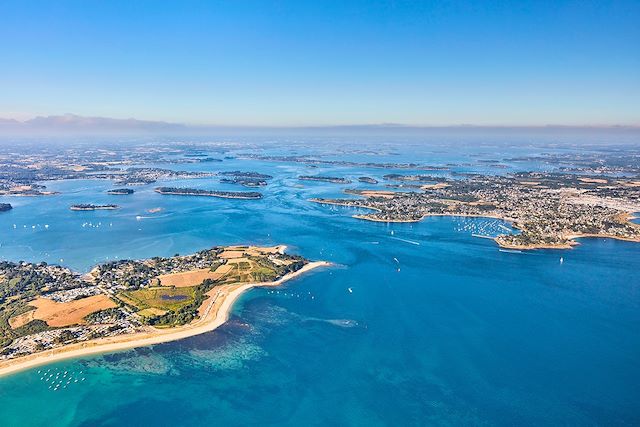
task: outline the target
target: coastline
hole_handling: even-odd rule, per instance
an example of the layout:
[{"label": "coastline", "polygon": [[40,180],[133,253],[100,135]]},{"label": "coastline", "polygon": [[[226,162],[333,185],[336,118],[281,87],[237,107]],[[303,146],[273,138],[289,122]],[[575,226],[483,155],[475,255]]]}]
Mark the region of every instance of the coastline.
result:
[{"label": "coastline", "polygon": [[[640,243],[640,238],[631,238],[607,234],[592,234],[575,234],[567,235],[568,242],[563,244],[515,245],[504,244],[498,241],[497,238],[491,238],[500,248],[520,250],[551,249],[571,249],[580,244],[574,239],[587,238],[607,238],[624,241],[635,242]],[[513,227],[518,229],[516,222],[512,219],[495,215],[488,215],[466,214],[458,213],[454,214],[444,213],[438,213],[436,214],[427,214],[415,219],[400,220],[371,218],[365,214],[360,214],[352,215],[353,218],[374,222],[397,223],[414,223],[422,221],[425,217],[433,217],[437,216],[444,217],[465,217],[488,218],[501,220],[510,223]],[[369,206],[354,206],[344,203],[333,201],[327,201],[315,199],[310,199],[311,202],[321,204],[342,206],[356,208],[363,208],[381,212],[380,209]],[[630,221],[638,218],[631,213],[623,213],[622,220],[628,223],[637,226],[639,225]]]},{"label": "coastline", "polygon": [[505,244],[498,241],[496,237],[491,239],[501,248],[505,249],[522,250],[549,249],[570,249],[579,244],[579,243],[572,240],[565,244],[550,244],[528,245],[515,245]]},{"label": "coastline", "polygon": [[[424,215],[419,218],[411,219],[384,219],[372,218],[364,214],[356,214],[351,216],[354,218],[374,222],[399,223],[414,223],[419,222],[428,217],[466,217],[489,218],[501,220],[514,224],[514,220],[512,219],[495,215],[485,215],[456,213],[430,213]],[[363,208],[378,212],[382,212],[380,209],[367,205],[357,206],[353,206],[346,203],[331,201],[327,201],[315,199],[308,199],[313,203],[339,206],[355,208]]]},{"label": "coastline", "polygon": [[204,315],[188,325],[167,329],[149,328],[149,331],[76,343],[66,346],[5,361],[0,363],[0,377],[39,366],[63,360],[142,347],[179,340],[215,330],[227,321],[234,303],[243,293],[255,287],[274,287],[286,282],[314,269],[331,265],[330,263],[323,261],[315,261],[307,264],[297,271],[288,274],[273,282],[254,283],[239,285],[224,285],[217,289],[216,297],[211,301],[207,300],[202,304],[207,304]]}]

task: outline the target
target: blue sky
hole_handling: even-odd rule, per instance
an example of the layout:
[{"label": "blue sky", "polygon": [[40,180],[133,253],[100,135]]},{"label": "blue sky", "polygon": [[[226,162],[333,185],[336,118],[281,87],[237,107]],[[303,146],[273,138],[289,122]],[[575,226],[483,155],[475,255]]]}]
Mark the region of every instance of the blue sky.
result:
[{"label": "blue sky", "polygon": [[579,125],[640,124],[640,1],[353,1],[114,1],[5,1],[0,2],[0,117],[28,118],[35,115],[73,113],[82,115],[169,121],[202,124],[288,126],[381,123],[399,123],[415,125],[533,125],[556,124]]}]

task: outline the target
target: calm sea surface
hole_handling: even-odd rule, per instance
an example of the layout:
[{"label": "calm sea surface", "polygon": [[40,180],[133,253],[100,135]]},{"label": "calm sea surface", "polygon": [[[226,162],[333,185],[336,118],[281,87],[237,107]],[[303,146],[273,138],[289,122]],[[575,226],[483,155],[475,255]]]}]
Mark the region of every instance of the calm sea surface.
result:
[{"label": "calm sea surface", "polygon": [[[215,245],[246,243],[261,245],[288,244],[290,252],[336,264],[331,268],[315,271],[275,290],[255,289],[244,295],[234,308],[231,320],[218,330],[178,342],[78,360],[66,361],[0,378],[0,426],[227,425],[640,425],[640,244],[589,238],[570,251],[501,252],[491,240],[474,238],[471,233],[497,234],[509,225],[492,219],[430,218],[415,224],[382,224],[352,219],[353,209],[321,206],[306,201],[312,197],[340,197],[342,188],[368,185],[356,183],[348,186],[298,181],[297,175],[327,174],[351,177],[417,172],[330,166],[311,167],[301,164],[232,159],[218,163],[154,166],[186,170],[240,170],[264,172],[274,176],[260,201],[158,195],[152,189],[162,184],[213,189],[239,190],[214,178],[161,183],[136,188],[133,196],[109,196],[104,192],[113,186],[111,182],[89,180],[47,183],[61,195],[38,198],[0,198],[13,204],[14,210],[0,215],[0,258],[61,263],[82,272],[108,260],[184,254]],[[519,169],[550,169],[532,162],[507,163],[509,169],[495,169],[476,161],[540,152],[533,149],[489,146],[468,151],[386,145],[382,157],[365,153],[339,157],[350,160],[465,164],[455,170],[506,173]],[[115,211],[71,212],[72,203],[118,203],[122,208]],[[70,379],[67,388],[53,392],[42,378],[46,372]],[[304,150],[275,147],[265,154],[304,154]],[[340,156],[335,147],[325,155]],[[151,208],[164,209],[150,215]]]}]

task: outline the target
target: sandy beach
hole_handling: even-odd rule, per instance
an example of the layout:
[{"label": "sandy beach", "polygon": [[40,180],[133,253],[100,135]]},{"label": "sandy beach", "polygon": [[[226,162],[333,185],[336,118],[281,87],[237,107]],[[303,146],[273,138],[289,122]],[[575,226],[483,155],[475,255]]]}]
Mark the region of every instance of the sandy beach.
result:
[{"label": "sandy beach", "polygon": [[330,265],[330,263],[322,261],[308,263],[299,270],[288,274],[276,281],[270,282],[235,285],[223,285],[217,288],[213,297],[205,301],[206,305],[200,318],[185,326],[165,329],[151,328],[147,331],[134,334],[105,338],[78,343],[6,361],[0,362],[0,377],[27,369],[66,359],[75,358],[102,353],[113,352],[178,340],[214,330],[227,321],[234,303],[243,293],[255,287],[269,287],[278,286],[313,269]]}]

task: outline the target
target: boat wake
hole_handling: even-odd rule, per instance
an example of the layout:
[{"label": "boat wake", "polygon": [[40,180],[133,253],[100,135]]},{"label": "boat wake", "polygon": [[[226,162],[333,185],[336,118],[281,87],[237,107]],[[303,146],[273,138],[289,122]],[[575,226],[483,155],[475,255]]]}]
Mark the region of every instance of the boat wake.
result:
[{"label": "boat wake", "polygon": [[138,215],[136,216],[136,220],[149,219],[155,219],[164,218],[170,216],[170,214],[166,214],[162,215],[151,215],[153,216],[145,215]]},{"label": "boat wake", "polygon": [[308,322],[318,322],[330,324],[336,326],[343,328],[352,328],[360,326],[359,322],[355,320],[347,319],[325,319],[309,317],[302,320]]},{"label": "boat wake", "polygon": [[411,244],[415,245],[420,246],[420,243],[415,241],[404,239],[396,237],[390,237],[388,238],[396,240]]},{"label": "boat wake", "polygon": [[520,250],[503,249],[499,249],[500,252],[509,253],[516,253],[521,254],[524,253]]}]

